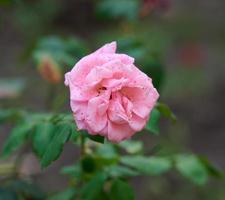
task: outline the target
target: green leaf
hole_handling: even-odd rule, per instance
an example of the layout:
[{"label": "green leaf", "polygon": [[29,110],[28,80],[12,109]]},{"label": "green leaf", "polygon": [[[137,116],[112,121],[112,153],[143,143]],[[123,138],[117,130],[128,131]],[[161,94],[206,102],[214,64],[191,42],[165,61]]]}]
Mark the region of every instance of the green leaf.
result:
[{"label": "green leaf", "polygon": [[47,200],[72,200],[74,199],[77,192],[76,191],[74,188],[69,188],[65,190],[66,191],[59,192],[49,197]]},{"label": "green leaf", "polygon": [[90,135],[87,137],[93,141],[100,143],[102,143],[103,145],[105,138],[105,137],[98,135]]},{"label": "green leaf", "polygon": [[48,145],[48,146],[43,155],[41,159],[41,165],[42,167],[46,167],[49,165],[59,157],[63,149],[64,144],[67,142],[70,137],[71,133],[71,127],[69,124],[65,123],[59,123],[55,128],[54,133],[52,137],[51,141]]},{"label": "green leaf", "polygon": [[74,178],[78,178],[78,180],[81,176],[82,170],[80,164],[79,162],[79,164],[70,166],[63,167],[61,171],[62,174],[68,175]]},{"label": "green leaf", "polygon": [[86,156],[84,156],[81,161],[81,165],[84,172],[89,173],[90,173],[94,172],[96,168],[96,164],[94,158],[92,156],[88,155]]},{"label": "green leaf", "polygon": [[105,138],[103,136],[99,135],[91,135],[87,133],[88,132],[83,130],[79,132],[84,135],[86,137],[87,137],[93,141],[100,143],[102,143],[103,145]]},{"label": "green leaf", "polygon": [[118,163],[118,157],[114,157],[108,158],[99,156],[95,156],[95,159],[94,157],[96,165],[99,170],[103,169],[107,166],[112,165]]},{"label": "green leaf", "polygon": [[13,122],[21,120],[24,116],[25,112],[15,109],[0,109],[0,124],[2,123],[9,122],[7,121],[12,122],[13,120]]},{"label": "green leaf", "polygon": [[124,156],[123,158],[122,156],[120,162],[123,164],[133,168],[140,172],[140,173],[148,175],[160,175],[166,172],[171,169],[172,165],[172,163],[170,159],[165,157],[153,157],[135,156]]},{"label": "green leaf", "polygon": [[123,166],[115,165],[111,165],[113,166],[109,166],[107,169],[107,173],[108,171],[109,176],[116,177],[123,177],[136,176],[140,174],[136,171],[127,167]]},{"label": "green leaf", "polygon": [[110,193],[110,196],[112,200],[133,200],[135,199],[135,195],[133,190],[131,186],[127,183],[121,180],[117,179],[113,181]]},{"label": "green leaf", "polygon": [[143,42],[138,38],[137,37],[129,36],[124,36],[126,37],[122,37],[118,38],[117,42],[118,44],[118,52],[122,52],[127,54],[133,57],[138,61],[145,57],[146,53],[147,53],[147,49]]},{"label": "green leaf", "polygon": [[98,155],[104,158],[114,159],[118,157],[118,154],[116,150],[115,146],[110,143],[105,143],[101,145],[100,144],[96,151],[97,155]]},{"label": "green leaf", "polygon": [[82,200],[97,200],[99,196],[100,195],[103,188],[104,183],[107,177],[106,177],[105,173],[99,172],[84,186],[81,192]]},{"label": "green leaf", "polygon": [[7,157],[12,153],[18,149],[22,145],[23,145],[27,138],[29,134],[33,127],[33,123],[23,123],[19,125],[18,125],[15,127],[13,129],[5,143],[3,147],[3,149],[1,155],[2,158],[6,158]]},{"label": "green leaf", "polygon": [[82,41],[76,38],[63,38],[55,36],[48,36],[50,37],[45,37],[40,39],[37,44],[35,49],[33,52],[33,57],[36,62],[39,62],[43,56],[43,55],[47,55],[51,57],[58,64],[60,68],[64,68],[66,66],[70,66],[72,67],[76,61],[85,55],[88,51],[87,47],[86,46]]},{"label": "green leaf", "polygon": [[37,156],[40,158],[42,157],[48,146],[51,141],[54,134],[54,125],[50,123],[46,122],[42,122],[44,123],[37,124],[35,128],[34,134],[32,136],[32,141],[33,149]]},{"label": "green leaf", "polygon": [[122,142],[118,145],[123,148],[127,151],[127,152],[131,154],[135,154],[141,152],[143,149],[143,143],[141,141],[137,141],[127,140]]},{"label": "green leaf", "polygon": [[157,106],[158,111],[165,117],[169,119],[173,122],[175,123],[177,120],[176,116],[175,115],[167,105],[162,103],[158,103]]},{"label": "green leaf", "polygon": [[202,185],[206,183],[208,179],[208,172],[206,167],[205,166],[198,157],[197,157],[193,155],[179,155],[175,157],[175,166],[176,168],[182,175],[190,180],[194,183],[198,185]]},{"label": "green leaf", "polygon": [[207,169],[207,170],[209,174],[210,175],[217,178],[224,178],[224,172],[220,170],[215,166],[206,158],[201,156],[202,157],[199,157],[200,160]]},{"label": "green leaf", "polygon": [[156,135],[158,135],[160,131],[159,128],[160,113],[155,107],[151,112],[150,117],[145,128],[152,133]]},{"label": "green leaf", "polygon": [[99,16],[102,16],[110,18],[116,18],[123,17],[129,20],[132,20],[137,19],[138,15],[139,6],[139,2],[136,0],[101,0],[97,5],[97,14],[98,12]]},{"label": "green leaf", "polygon": [[[159,91],[163,85],[165,77],[165,66],[162,64],[160,59],[159,59],[155,57],[159,57],[159,54],[161,54],[154,51],[158,51],[154,48],[157,48],[155,44],[150,46],[154,47],[150,50],[154,52],[149,52],[148,51],[146,56],[146,53],[143,62],[142,60],[140,66],[142,66],[142,71],[152,78],[152,81],[155,88]],[[150,57],[148,55],[152,56],[152,58],[148,58]],[[149,43],[148,45],[150,45]]]}]

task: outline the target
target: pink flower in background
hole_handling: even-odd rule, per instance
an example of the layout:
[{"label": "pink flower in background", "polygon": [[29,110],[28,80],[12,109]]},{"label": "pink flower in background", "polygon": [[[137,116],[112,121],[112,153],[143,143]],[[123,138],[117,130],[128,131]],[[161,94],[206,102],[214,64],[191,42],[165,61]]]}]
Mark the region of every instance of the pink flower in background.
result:
[{"label": "pink flower in background", "polygon": [[105,136],[108,140],[115,142],[119,142],[123,140],[128,139],[135,133],[142,130],[145,126],[149,117],[150,113],[154,106],[159,96],[158,92],[154,87],[151,79],[134,65],[134,59],[125,54],[120,54],[116,53],[116,42],[108,43],[93,53],[81,59],[70,72],[66,73],[65,78],[65,83],[70,89],[70,103],[78,129],[82,130],[86,130],[90,133],[88,134]]}]

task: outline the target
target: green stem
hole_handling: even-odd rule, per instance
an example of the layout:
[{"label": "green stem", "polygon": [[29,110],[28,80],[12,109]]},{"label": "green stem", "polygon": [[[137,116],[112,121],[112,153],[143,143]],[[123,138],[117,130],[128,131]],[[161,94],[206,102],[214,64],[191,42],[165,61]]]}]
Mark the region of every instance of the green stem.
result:
[{"label": "green stem", "polygon": [[48,87],[48,92],[47,90],[48,94],[47,92],[46,103],[46,109],[52,111],[52,108],[53,104],[52,106],[55,97],[56,89],[55,85],[53,85],[49,84]]},{"label": "green stem", "polygon": [[16,168],[14,164],[10,163],[5,163],[7,164],[1,164],[0,167],[0,176],[5,176],[10,175],[15,173]]},{"label": "green stem", "polygon": [[85,154],[85,137],[82,133],[81,135],[81,156],[82,158]]}]

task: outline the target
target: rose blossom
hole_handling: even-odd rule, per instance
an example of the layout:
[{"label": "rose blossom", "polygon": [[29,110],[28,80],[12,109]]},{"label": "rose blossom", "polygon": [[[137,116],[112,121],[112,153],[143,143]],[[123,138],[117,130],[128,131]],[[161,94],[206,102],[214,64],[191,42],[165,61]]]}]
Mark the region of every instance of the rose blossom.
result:
[{"label": "rose blossom", "polygon": [[150,113],[154,106],[159,96],[158,92],[154,87],[151,79],[134,65],[134,58],[131,57],[125,54],[120,54],[116,53],[116,41],[105,45],[93,53],[81,59],[70,72],[66,73],[65,78],[65,85],[69,86],[70,90],[70,103],[77,126],[79,130],[87,130],[92,135],[100,135],[104,136],[109,140],[115,142],[119,142],[123,140],[128,139],[135,133],[142,130],[145,126],[149,118]]}]

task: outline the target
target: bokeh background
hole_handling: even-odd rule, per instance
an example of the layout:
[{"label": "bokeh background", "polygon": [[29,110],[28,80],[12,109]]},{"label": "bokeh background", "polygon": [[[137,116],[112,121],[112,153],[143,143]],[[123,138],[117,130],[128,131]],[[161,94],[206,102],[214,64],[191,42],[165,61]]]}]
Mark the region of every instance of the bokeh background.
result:
[{"label": "bokeh background", "polygon": [[[184,150],[207,156],[220,169],[225,170],[225,123],[224,119],[225,101],[225,66],[225,1],[221,0],[188,0],[48,0],[0,0],[0,106],[4,108],[21,107],[27,110],[48,111],[54,109],[58,111],[69,111],[68,91],[63,84],[63,73],[72,68],[76,61],[84,55],[94,50],[107,42],[117,41],[119,52],[125,52],[135,57],[137,65],[152,78],[161,95],[161,101],[167,103],[178,117],[177,124],[173,125],[165,121],[161,121],[161,137],[140,136],[145,142],[146,148],[150,149],[159,143],[169,152]],[[165,176],[148,178],[142,177],[132,180],[138,199],[149,199],[156,200],[160,199],[182,200],[188,199],[221,200],[225,199],[225,185],[223,180],[212,180],[205,187],[198,187],[186,181],[182,181],[172,174]],[[54,191],[64,188],[67,184],[67,179],[58,173],[61,166],[69,164],[78,158],[78,151],[69,143],[65,149],[61,158],[53,165],[41,173],[39,164],[32,154],[27,153],[23,160],[22,171],[29,174],[34,174],[34,180],[43,190]],[[1,147],[11,127],[7,126],[1,127],[0,142]],[[54,106],[49,104],[56,98]],[[42,69],[47,65],[49,67],[47,71]]]}]

